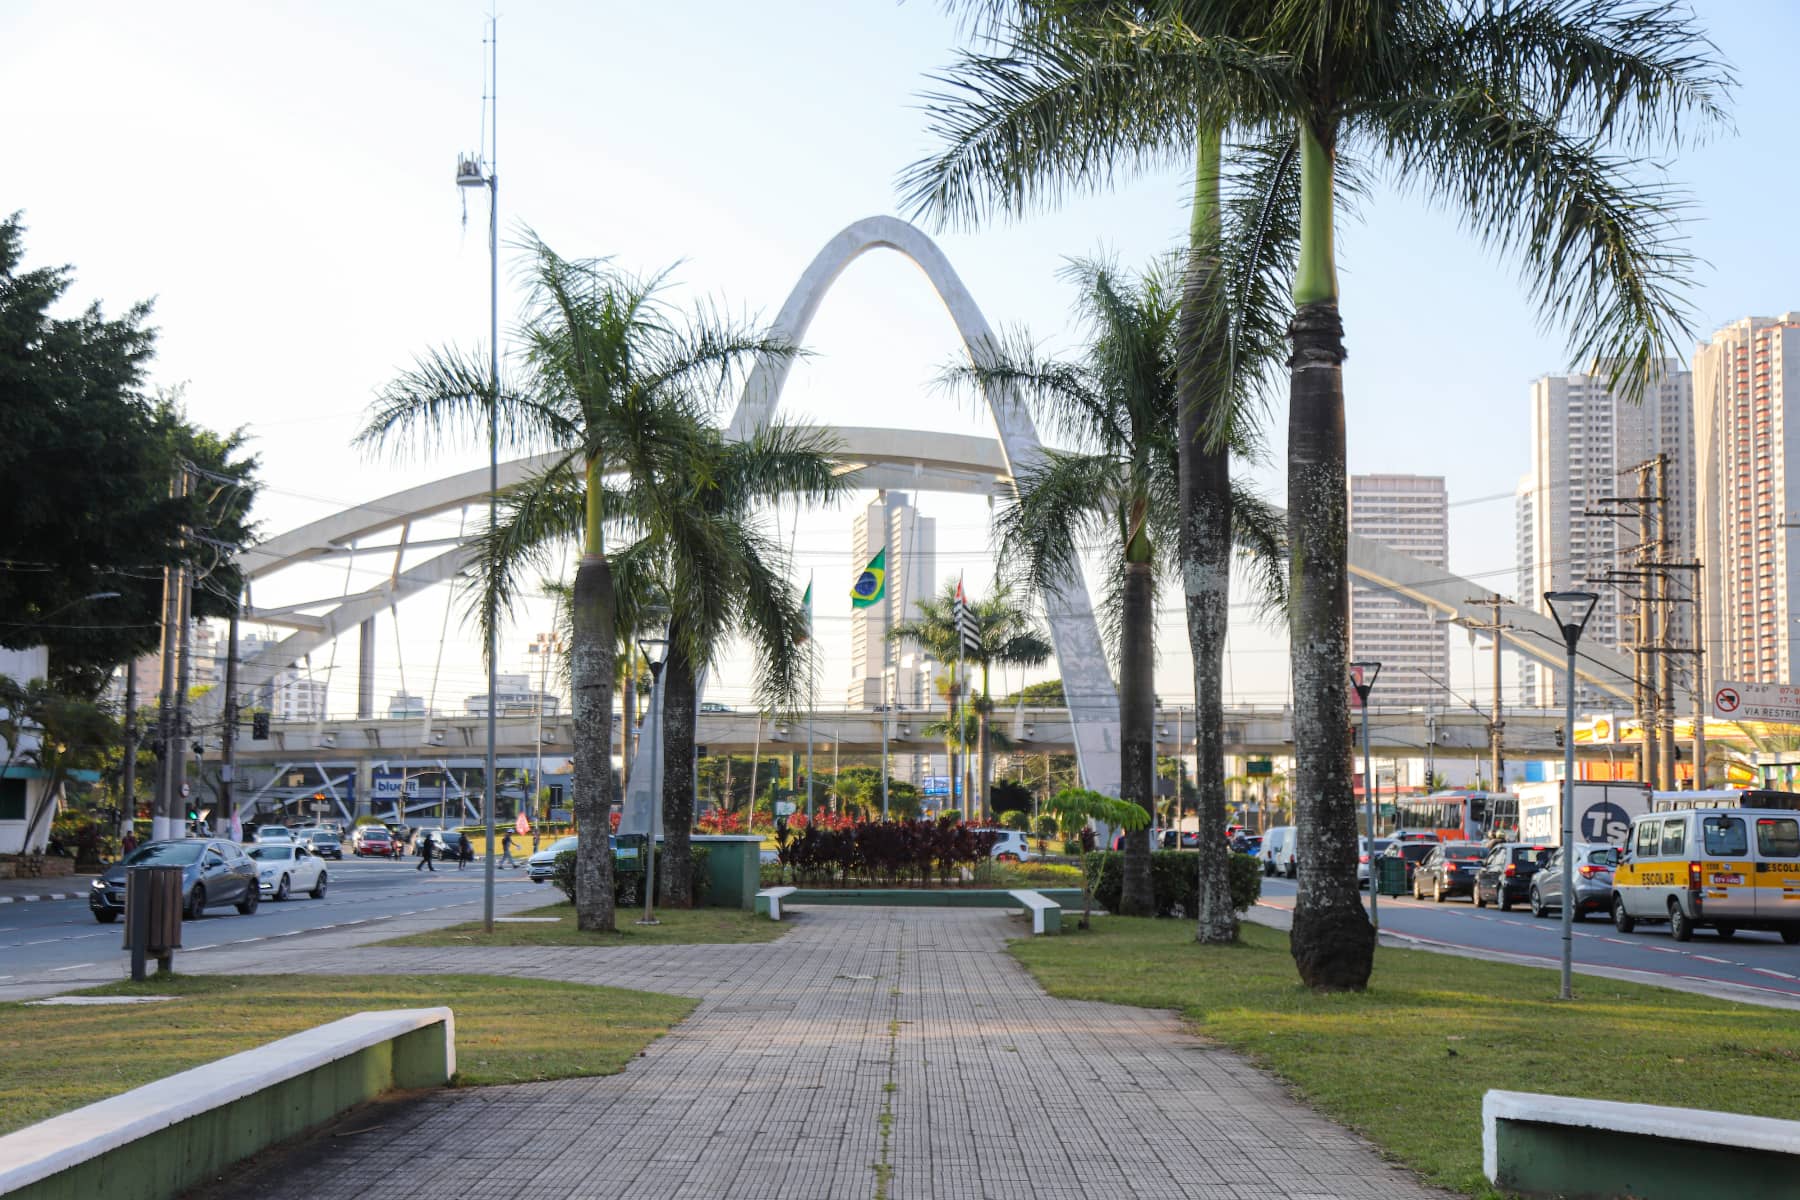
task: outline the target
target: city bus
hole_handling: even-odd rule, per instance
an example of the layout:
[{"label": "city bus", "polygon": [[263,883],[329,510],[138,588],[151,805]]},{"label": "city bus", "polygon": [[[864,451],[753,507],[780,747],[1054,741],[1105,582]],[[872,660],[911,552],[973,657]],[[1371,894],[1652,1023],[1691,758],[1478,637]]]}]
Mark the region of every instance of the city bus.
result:
[{"label": "city bus", "polygon": [[1698,808],[1746,808],[1800,810],[1800,794],[1766,789],[1707,789],[1709,790],[1659,791],[1653,793],[1651,811],[1683,811]]},{"label": "city bus", "polygon": [[1519,823],[1518,799],[1514,794],[1472,790],[1455,790],[1435,793],[1422,797],[1401,798],[1395,804],[1395,829],[1435,831],[1441,841],[1481,841],[1493,838],[1509,839],[1516,837]]}]

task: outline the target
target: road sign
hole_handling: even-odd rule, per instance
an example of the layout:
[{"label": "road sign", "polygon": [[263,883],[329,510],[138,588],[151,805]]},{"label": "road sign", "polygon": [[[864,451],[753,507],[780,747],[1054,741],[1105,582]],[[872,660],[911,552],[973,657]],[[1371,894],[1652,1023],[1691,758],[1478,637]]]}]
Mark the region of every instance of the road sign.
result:
[{"label": "road sign", "polygon": [[1716,686],[1713,697],[1713,709],[1716,716],[1730,720],[1793,724],[1800,724],[1800,686],[1763,683],[1727,682]]},{"label": "road sign", "polygon": [[1246,760],[1245,771],[1246,776],[1270,776],[1274,773],[1272,760],[1266,759],[1253,759]]},{"label": "road sign", "polygon": [[796,810],[796,805],[788,801],[777,801],[774,806],[777,816],[788,816],[793,814]]}]

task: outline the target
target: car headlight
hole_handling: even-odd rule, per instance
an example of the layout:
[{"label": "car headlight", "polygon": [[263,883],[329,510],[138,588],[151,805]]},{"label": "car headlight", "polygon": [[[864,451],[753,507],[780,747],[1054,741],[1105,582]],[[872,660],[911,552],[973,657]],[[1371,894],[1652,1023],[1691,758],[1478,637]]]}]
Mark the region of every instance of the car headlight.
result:
[{"label": "car headlight", "polygon": [[104,890],[107,885],[106,881],[102,878],[97,878],[92,881],[92,888],[95,890]]}]

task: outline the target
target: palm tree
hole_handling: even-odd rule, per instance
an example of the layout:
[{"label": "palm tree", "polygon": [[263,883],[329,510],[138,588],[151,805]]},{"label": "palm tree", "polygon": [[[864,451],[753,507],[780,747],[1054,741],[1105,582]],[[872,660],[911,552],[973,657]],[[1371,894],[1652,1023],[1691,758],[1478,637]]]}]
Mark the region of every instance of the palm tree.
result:
[{"label": "palm tree", "polygon": [[732,635],[744,635],[758,652],[758,702],[778,711],[791,710],[802,700],[812,646],[806,635],[808,614],[791,584],[787,551],[759,519],[766,506],[785,498],[815,503],[832,501],[848,492],[833,452],[836,443],[830,433],[775,423],[758,430],[750,440],[732,443],[711,429],[693,440],[697,452],[686,475],[660,481],[652,509],[644,514],[647,537],[670,603],[669,651],[658,687],[663,688],[661,798],[666,845],[663,873],[666,901],[684,907],[692,893],[693,762],[698,718],[698,674],[712,666]]},{"label": "palm tree", "polygon": [[[1266,150],[1246,171],[1257,212],[1274,215],[1297,190],[1297,265],[1292,294],[1288,464],[1297,781],[1305,860],[1291,943],[1302,980],[1325,991],[1365,987],[1374,941],[1358,893],[1347,688],[1343,348],[1333,245],[1337,182],[1355,148],[1390,181],[1452,206],[1485,244],[1515,254],[1548,322],[1567,327],[1574,359],[1610,362],[1615,387],[1631,395],[1686,330],[1679,290],[1691,265],[1677,242],[1680,205],[1645,161],[1686,132],[1685,121],[1715,122],[1732,80],[1684,11],[1612,0],[1287,0],[1173,0],[1160,4],[1020,2],[984,5],[1009,38],[1031,52],[967,57],[937,109],[950,151],[913,171],[915,199],[945,215],[971,216],[991,205],[1017,212],[1062,190],[1108,183],[1116,172],[1196,153],[1203,179],[1213,131],[1235,127],[1257,136]],[[1254,221],[1228,229],[1219,246],[1260,244],[1263,227]],[[1019,116],[1011,126],[986,119],[999,106]]]},{"label": "palm tree", "polygon": [[[947,375],[951,381],[984,388],[1011,388],[1072,448],[1048,453],[1040,464],[1019,472],[1016,496],[999,517],[1002,568],[1015,587],[1050,593],[1079,577],[1081,549],[1098,548],[1105,556],[1109,586],[1107,630],[1118,663],[1121,716],[1121,797],[1153,812],[1155,803],[1155,605],[1159,577],[1176,566],[1180,527],[1178,284],[1182,266],[1173,258],[1154,263],[1140,278],[1123,277],[1109,264],[1077,259],[1064,273],[1077,287],[1077,313],[1089,340],[1078,362],[1037,361],[1023,335],[988,366],[960,366]],[[1232,497],[1236,541],[1260,568],[1264,599],[1276,612],[1282,603],[1282,535],[1271,509],[1251,494]],[[1128,916],[1153,912],[1149,828],[1126,837],[1120,909]],[[1213,848],[1223,856],[1223,829]]]},{"label": "palm tree", "polygon": [[1041,665],[1053,655],[1053,647],[1038,627],[1029,609],[1015,602],[1009,590],[1000,586],[989,599],[968,602],[978,636],[978,649],[964,649],[955,622],[957,583],[947,583],[936,598],[917,600],[920,617],[896,622],[889,632],[889,638],[913,641],[938,661],[949,665],[961,660],[980,669],[980,691],[969,690],[963,682],[952,686],[951,709],[955,709],[959,693],[966,692],[976,715],[977,733],[972,747],[977,758],[978,791],[973,805],[964,797],[965,813],[972,819],[985,818],[991,771],[991,751],[995,736],[991,728],[992,701],[990,671],[994,666],[1027,668]]},{"label": "palm tree", "polygon": [[[506,528],[491,527],[477,554],[477,621],[485,632],[507,616],[526,581],[545,572],[555,549],[576,541],[582,553],[573,584],[571,668],[575,730],[573,804],[578,827],[587,832],[577,851],[576,918],[584,931],[614,929],[612,861],[606,837],[614,801],[610,746],[615,674],[615,591],[606,538],[609,519],[633,514],[609,512],[608,497],[627,500],[634,487],[678,476],[695,460],[694,442],[703,410],[729,393],[735,374],[759,356],[786,357],[792,348],[758,331],[732,327],[703,312],[681,321],[666,302],[667,272],[638,279],[601,260],[563,258],[529,233],[523,246],[528,266],[524,315],[515,335],[514,376],[491,385],[484,353],[448,348],[428,352],[383,390],[358,441],[365,446],[390,447],[410,440],[425,450],[484,439],[492,416],[500,447],[510,453],[553,452],[550,467],[512,490]],[[623,491],[608,488],[608,479],[624,479]]]}]

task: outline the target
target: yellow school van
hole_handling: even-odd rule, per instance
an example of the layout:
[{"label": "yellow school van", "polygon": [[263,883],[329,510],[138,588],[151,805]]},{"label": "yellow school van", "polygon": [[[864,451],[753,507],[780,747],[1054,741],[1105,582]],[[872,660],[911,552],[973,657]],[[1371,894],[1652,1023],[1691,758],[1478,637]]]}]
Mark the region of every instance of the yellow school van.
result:
[{"label": "yellow school van", "polygon": [[1614,875],[1613,920],[1619,931],[1629,933],[1641,922],[1668,923],[1674,940],[1687,942],[1696,928],[1709,928],[1725,939],[1744,929],[1777,932],[1786,944],[1800,943],[1800,812],[1779,809],[1697,808],[1679,812],[1657,812],[1635,818]]}]

